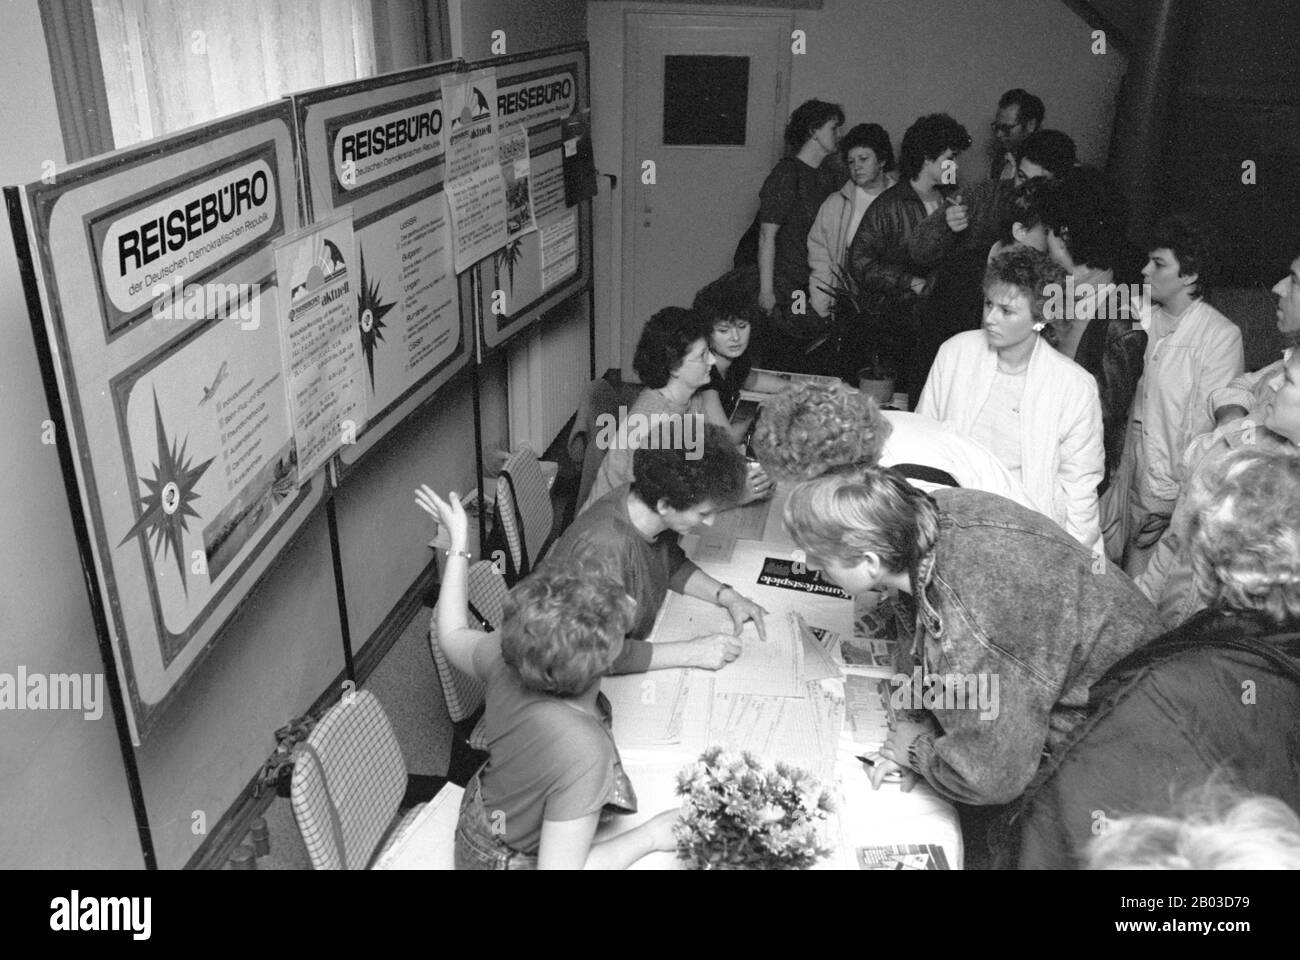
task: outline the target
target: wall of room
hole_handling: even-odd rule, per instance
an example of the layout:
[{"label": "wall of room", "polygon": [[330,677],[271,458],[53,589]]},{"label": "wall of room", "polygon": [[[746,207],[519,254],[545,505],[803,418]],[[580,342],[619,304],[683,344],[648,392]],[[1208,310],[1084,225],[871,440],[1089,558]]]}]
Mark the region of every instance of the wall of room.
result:
[{"label": "wall of room", "polygon": [[[98,673],[102,672],[55,447],[41,443],[42,423],[49,418],[8,222],[0,230],[0,333],[8,347],[0,353],[0,446],[4,496],[0,498],[0,672],[14,675],[20,665],[32,672]],[[6,776],[0,778],[0,808],[5,815],[0,834],[0,867],[140,867],[142,862],[111,713],[106,709],[99,721],[71,712],[0,712],[0,751]],[[22,133],[6,137],[0,156],[0,184],[37,180],[47,158],[63,168],[65,159],[39,11],[35,4],[20,4],[6,11],[0,42],[0,83],[23,95],[0,98],[0,115],[5,129]]]},{"label": "wall of room", "polygon": [[[987,146],[998,96],[1010,87],[1023,86],[1045,100],[1048,126],[1062,128],[1075,139],[1084,162],[1105,162],[1115,102],[1127,63],[1124,54],[1109,46],[1106,55],[1093,55],[1091,28],[1065,4],[1040,0],[913,0],[906,4],[877,0],[826,0],[821,10],[794,10],[794,27],[807,33],[807,53],[791,57],[789,102],[792,107],[812,97],[841,102],[849,125],[874,120],[889,130],[896,150],[906,127],[924,112],[947,111],[965,125],[976,143],[962,158],[961,180],[979,179],[988,174]],[[623,20],[629,10],[715,14],[745,7],[592,1],[587,12],[593,58],[593,116],[597,168],[623,175]],[[635,339],[645,318],[618,318],[620,300],[621,216],[599,199],[596,206],[597,318],[607,318],[610,353],[598,355],[598,366],[617,364],[624,351],[620,339]],[[719,274],[728,267],[736,241],[756,209],[760,182],[754,184],[755,207],[738,213],[733,223],[683,225],[702,258],[712,258]],[[613,249],[611,271],[599,270],[602,252]]]},{"label": "wall of room", "polygon": [[[274,748],[272,731],[307,708],[343,669],[341,636],[324,515],[307,525],[232,622],[228,631],[136,755],[160,867],[182,867],[204,839],[194,828],[199,811],[211,829]],[[41,426],[48,413],[8,227],[0,231],[0,328],[10,346],[0,357],[5,496],[0,504],[0,571],[5,587],[0,614],[0,672],[14,673],[20,663],[32,671],[97,673],[101,666],[55,449],[41,444]],[[111,715],[94,722],[64,713],[0,713],[0,754],[5,760],[0,796],[6,824],[0,831],[0,867],[139,867],[143,865]],[[412,503],[411,491],[420,480],[441,488],[469,489],[476,477],[468,376],[461,376],[373,451],[338,494],[338,517],[354,649],[360,649],[428,565],[430,529]],[[0,102],[0,115],[23,136],[8,138],[0,164],[0,183],[30,182],[40,176],[44,159],[64,163],[49,63],[37,7],[23,4],[8,12],[0,46],[0,77],[24,96]],[[582,3],[537,3],[526,14],[508,13],[512,4],[464,2],[460,9],[467,57],[489,53],[482,29],[509,16],[513,52],[584,39]],[[505,362],[501,357],[480,370],[485,449],[508,443]],[[587,322],[584,304],[570,308],[559,322]]]}]

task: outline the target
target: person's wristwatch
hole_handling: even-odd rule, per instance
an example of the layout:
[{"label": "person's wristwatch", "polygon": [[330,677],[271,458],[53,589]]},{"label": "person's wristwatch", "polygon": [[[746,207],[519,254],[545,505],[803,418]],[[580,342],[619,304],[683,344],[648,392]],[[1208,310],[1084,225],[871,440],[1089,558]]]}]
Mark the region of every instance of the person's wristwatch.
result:
[{"label": "person's wristwatch", "polygon": [[726,583],[721,583],[715,593],[715,604],[722,605],[721,596],[725,590],[734,590],[734,587]]}]

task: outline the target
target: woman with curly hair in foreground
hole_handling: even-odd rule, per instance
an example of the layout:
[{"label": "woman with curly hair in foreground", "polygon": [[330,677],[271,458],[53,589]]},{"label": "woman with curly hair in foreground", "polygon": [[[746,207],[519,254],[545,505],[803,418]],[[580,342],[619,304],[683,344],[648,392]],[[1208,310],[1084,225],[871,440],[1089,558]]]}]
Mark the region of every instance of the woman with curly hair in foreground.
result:
[{"label": "woman with curly hair in foreground", "polygon": [[672,830],[679,813],[672,809],[621,835],[599,842],[593,841],[603,813],[635,812],[636,800],[613,740],[609,701],[600,694],[600,682],[620,652],[634,606],[621,585],[598,568],[575,565],[546,567],[518,584],[506,599],[501,630],[488,634],[468,627],[467,604],[468,518],[455,492],[445,501],[426,486],[417,491],[417,503],[449,531],[450,544],[438,604],[438,642],[454,667],[485,683],[485,722],[490,759],[466,787],[454,843],[456,869],[623,869],[651,852],[676,849]]},{"label": "woman with curly hair in foreground", "polygon": [[1236,451],[1197,477],[1190,490],[1185,538],[1192,552],[1195,584],[1209,608],[1114,666],[1093,688],[1088,721],[1027,796],[1018,824],[1021,869],[1082,866],[1086,844],[1102,823],[1127,815],[1168,813],[1171,797],[1217,773],[1240,789],[1277,797],[1300,810],[1300,759],[1293,748],[1300,731],[1300,553],[1300,458],[1293,453],[1246,448]]}]

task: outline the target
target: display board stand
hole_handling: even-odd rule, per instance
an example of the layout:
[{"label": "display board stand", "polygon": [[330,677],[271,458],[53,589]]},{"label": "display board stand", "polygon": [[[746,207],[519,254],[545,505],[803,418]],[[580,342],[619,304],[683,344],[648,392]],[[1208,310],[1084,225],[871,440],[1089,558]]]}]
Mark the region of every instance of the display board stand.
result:
[{"label": "display board stand", "polygon": [[54,359],[44,333],[40,300],[18,190],[6,186],[4,193],[15,243],[15,250],[26,299],[49,416],[55,431],[56,447],[83,578],[85,584],[108,692],[114,724],[145,869],[157,870],[157,862],[141,779],[127,719],[126,704],[120,685],[118,666],[110,636],[106,612],[95,582],[95,566],[89,531],[81,506],[70,436],[58,390]]}]

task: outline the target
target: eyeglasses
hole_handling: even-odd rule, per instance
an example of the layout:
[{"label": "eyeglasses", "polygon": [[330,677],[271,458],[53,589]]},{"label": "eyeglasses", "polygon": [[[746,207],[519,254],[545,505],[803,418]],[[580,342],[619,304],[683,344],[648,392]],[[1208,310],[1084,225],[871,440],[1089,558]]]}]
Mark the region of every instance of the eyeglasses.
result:
[{"label": "eyeglasses", "polygon": [[995,134],[1000,133],[1010,134],[1012,130],[1022,125],[1021,120],[1011,124],[999,123],[994,122],[990,124],[990,128]]}]

